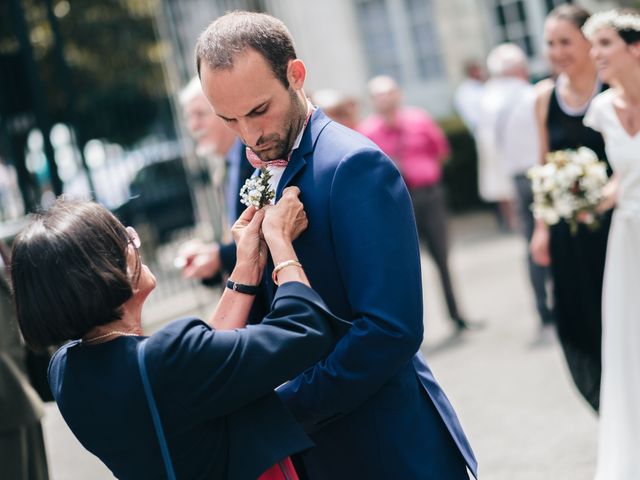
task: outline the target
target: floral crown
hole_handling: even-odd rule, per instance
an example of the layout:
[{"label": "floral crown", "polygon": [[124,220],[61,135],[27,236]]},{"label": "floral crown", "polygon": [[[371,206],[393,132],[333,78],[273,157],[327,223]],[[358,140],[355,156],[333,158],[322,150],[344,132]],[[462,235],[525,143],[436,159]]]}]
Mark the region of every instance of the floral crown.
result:
[{"label": "floral crown", "polygon": [[610,10],[594,14],[587,20],[582,28],[583,33],[587,38],[591,38],[598,29],[605,28],[612,28],[619,32],[633,32],[640,33],[640,14],[628,12],[621,12],[617,10]]}]

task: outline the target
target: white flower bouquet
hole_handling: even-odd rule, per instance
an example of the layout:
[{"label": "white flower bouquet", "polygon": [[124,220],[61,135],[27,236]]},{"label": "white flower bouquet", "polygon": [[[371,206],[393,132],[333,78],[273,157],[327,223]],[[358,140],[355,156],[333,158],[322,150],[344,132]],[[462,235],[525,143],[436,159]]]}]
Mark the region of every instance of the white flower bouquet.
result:
[{"label": "white flower bouquet", "polygon": [[584,147],[575,150],[564,150],[548,153],[546,164],[533,167],[528,171],[528,176],[531,180],[534,199],[531,208],[536,219],[541,219],[548,225],[554,225],[562,219],[568,223],[573,233],[577,232],[578,224],[583,223],[594,229],[599,227],[599,215],[595,209],[603,197],[602,190],[608,180],[607,171],[607,165],[599,160],[593,151]]},{"label": "white flower bouquet", "polygon": [[271,177],[270,172],[265,168],[260,168],[260,174],[246,180],[240,191],[241,203],[247,206],[253,206],[258,209],[259,209],[269,204],[275,197],[275,193],[268,183]]}]

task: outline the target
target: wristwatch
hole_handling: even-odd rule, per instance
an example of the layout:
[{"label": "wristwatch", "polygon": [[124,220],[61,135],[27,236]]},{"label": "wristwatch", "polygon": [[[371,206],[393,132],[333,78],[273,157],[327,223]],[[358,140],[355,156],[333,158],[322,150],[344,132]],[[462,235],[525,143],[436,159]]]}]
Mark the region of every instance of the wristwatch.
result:
[{"label": "wristwatch", "polygon": [[226,287],[236,292],[249,295],[256,295],[259,291],[259,285],[249,285],[237,283],[228,278],[226,285]]}]

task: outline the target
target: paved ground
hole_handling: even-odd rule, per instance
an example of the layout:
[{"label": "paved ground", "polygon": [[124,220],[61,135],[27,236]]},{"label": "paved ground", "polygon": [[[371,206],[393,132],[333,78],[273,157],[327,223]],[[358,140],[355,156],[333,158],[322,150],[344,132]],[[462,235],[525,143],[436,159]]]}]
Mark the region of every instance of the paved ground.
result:
[{"label": "paved ground", "polygon": [[[452,219],[452,267],[462,307],[469,318],[485,320],[488,326],[484,330],[454,337],[447,322],[436,271],[428,258],[424,257],[425,314],[425,341],[423,349],[431,366],[455,407],[479,459],[482,480],[582,480],[592,478],[594,470],[597,421],[572,387],[558,346],[551,335],[546,343],[536,343],[537,322],[527,284],[524,244],[518,236],[497,234],[491,217],[485,214],[472,214]],[[55,406],[50,404],[44,424],[53,480],[99,480],[113,478],[98,461],[84,451],[65,426]],[[207,305],[209,294],[196,291],[145,314],[148,325],[159,311],[178,313],[192,304]]]}]

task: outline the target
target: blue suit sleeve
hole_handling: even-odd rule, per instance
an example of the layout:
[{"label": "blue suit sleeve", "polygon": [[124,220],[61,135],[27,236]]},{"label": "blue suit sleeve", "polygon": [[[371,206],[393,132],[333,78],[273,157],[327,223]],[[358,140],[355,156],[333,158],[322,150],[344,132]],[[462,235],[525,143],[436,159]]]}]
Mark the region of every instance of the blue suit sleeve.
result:
[{"label": "blue suit sleeve", "polygon": [[211,277],[203,279],[202,282],[203,286],[211,287],[222,284],[223,278],[223,273],[229,275],[235,266],[236,258],[236,244],[232,242],[227,244],[223,244],[219,246],[219,252],[221,263],[221,270]]},{"label": "blue suit sleeve", "polygon": [[298,374],[328,353],[338,337],[349,328],[349,324],[332,315],[317,294],[303,284],[292,282],[282,286],[274,300],[271,313],[260,324],[234,330],[214,330],[201,321],[193,321],[177,336],[168,329],[164,342],[162,331],[155,335],[150,347],[151,362],[158,364],[159,381],[171,390],[181,405],[201,418],[211,418],[226,415],[272,391],[279,385]]},{"label": "blue suit sleeve", "polygon": [[336,170],[330,196],[330,225],[342,282],[346,289],[353,314],[352,329],[339,341],[329,357],[278,389],[278,394],[307,431],[311,432],[355,409],[372,396],[403,366],[414,356],[422,341],[423,333],[422,294],[419,249],[414,217],[409,194],[399,172],[387,157],[377,150],[367,149],[343,160]]},{"label": "blue suit sleeve", "polygon": [[220,259],[221,259],[222,268],[227,274],[232,272],[236,262],[236,246],[234,242],[229,243],[220,245],[219,250]]}]

